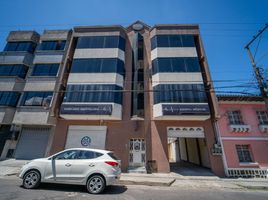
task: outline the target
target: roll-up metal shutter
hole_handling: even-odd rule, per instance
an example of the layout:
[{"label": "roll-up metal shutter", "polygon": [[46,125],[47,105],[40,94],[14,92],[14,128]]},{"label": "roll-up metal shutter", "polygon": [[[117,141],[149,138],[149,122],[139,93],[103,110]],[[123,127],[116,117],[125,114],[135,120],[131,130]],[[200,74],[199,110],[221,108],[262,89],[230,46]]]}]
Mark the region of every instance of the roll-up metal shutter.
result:
[{"label": "roll-up metal shutter", "polygon": [[82,147],[84,148],[88,148],[105,149],[106,134],[107,128],[106,126],[69,126],[65,149],[70,148],[78,148]]},{"label": "roll-up metal shutter", "polygon": [[50,129],[48,128],[23,128],[16,149],[15,154],[15,158],[18,159],[32,159],[44,157],[46,152],[49,136]]}]

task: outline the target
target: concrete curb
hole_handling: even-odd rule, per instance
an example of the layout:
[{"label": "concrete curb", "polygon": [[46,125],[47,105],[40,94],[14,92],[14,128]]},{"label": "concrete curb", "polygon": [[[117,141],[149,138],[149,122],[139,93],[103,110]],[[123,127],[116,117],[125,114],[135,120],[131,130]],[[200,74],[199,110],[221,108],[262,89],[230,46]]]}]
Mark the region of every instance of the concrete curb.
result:
[{"label": "concrete curb", "polygon": [[177,179],[170,179],[164,180],[158,181],[160,180],[153,180],[147,179],[149,180],[132,180],[128,179],[130,180],[121,180],[120,179],[119,184],[126,185],[138,185],[155,186],[163,186],[168,187],[172,185],[176,180]]},{"label": "concrete curb", "polygon": [[268,190],[268,185],[253,185],[241,184],[237,184],[236,182],[236,186],[237,185],[244,188],[248,189],[259,190]]}]

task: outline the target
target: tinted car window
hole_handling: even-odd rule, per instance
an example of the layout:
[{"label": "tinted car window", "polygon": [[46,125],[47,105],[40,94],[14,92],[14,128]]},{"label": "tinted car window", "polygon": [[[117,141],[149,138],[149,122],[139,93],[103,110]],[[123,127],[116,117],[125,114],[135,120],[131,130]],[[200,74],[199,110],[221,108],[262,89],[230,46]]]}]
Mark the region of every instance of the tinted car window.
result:
[{"label": "tinted car window", "polygon": [[109,155],[109,156],[115,160],[120,160],[113,154],[115,153],[111,152],[107,154]]},{"label": "tinted car window", "polygon": [[68,151],[61,153],[55,157],[55,160],[71,159],[77,159],[79,152],[80,151],[75,150],[72,150]]},{"label": "tinted car window", "polygon": [[80,153],[78,157],[78,159],[92,159],[102,156],[103,154],[97,152],[91,151],[80,151]]}]

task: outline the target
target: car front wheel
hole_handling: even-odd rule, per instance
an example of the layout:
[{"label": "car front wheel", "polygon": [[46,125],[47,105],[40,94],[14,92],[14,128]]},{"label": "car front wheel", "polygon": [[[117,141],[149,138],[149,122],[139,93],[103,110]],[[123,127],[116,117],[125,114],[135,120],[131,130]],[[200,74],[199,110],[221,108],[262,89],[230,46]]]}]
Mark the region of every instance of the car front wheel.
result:
[{"label": "car front wheel", "polygon": [[105,186],[105,182],[102,176],[98,175],[94,175],[88,179],[87,184],[87,191],[92,194],[98,194],[102,192],[104,190]]},{"label": "car front wheel", "polygon": [[23,180],[23,187],[27,189],[33,189],[38,187],[40,183],[41,178],[39,173],[35,170],[30,170],[32,171],[27,172],[24,177]]}]

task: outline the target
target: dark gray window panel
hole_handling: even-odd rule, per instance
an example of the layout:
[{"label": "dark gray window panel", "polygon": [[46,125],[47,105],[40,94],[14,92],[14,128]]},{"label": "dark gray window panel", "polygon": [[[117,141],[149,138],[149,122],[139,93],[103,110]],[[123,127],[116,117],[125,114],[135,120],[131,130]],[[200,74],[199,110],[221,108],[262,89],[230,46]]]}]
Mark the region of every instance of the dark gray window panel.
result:
[{"label": "dark gray window panel", "polygon": [[238,158],[240,163],[247,162],[247,163],[249,162],[253,162],[253,160],[251,156],[250,146],[248,145],[236,145],[236,147]]},{"label": "dark gray window panel", "polygon": [[66,41],[64,40],[60,40],[58,41],[42,41],[42,42],[39,47],[38,50],[46,50],[44,51],[53,50],[64,50]]},{"label": "dark gray window panel", "polygon": [[151,39],[151,48],[152,50],[158,47],[195,47],[194,35],[157,35],[152,38]]},{"label": "dark gray window panel", "polygon": [[0,92],[0,106],[9,106],[16,107],[18,100],[20,96],[20,93],[16,92],[7,91],[4,91]]},{"label": "dark gray window panel", "polygon": [[122,92],[123,88],[116,85],[105,84],[101,85],[98,84],[94,85],[68,85],[65,93],[64,102],[111,102],[115,103],[122,104]]},{"label": "dark gray window panel", "polygon": [[160,73],[179,72],[200,72],[200,66],[199,61],[197,57],[177,57],[175,58],[157,58],[152,61],[152,64],[153,74]]},{"label": "dark gray window panel", "polygon": [[59,66],[59,64],[35,64],[33,68],[32,74],[30,75],[35,76],[56,76],[58,72]]},{"label": "dark gray window panel", "polygon": [[162,84],[158,85],[153,88],[154,98],[154,104],[163,103],[207,103],[207,99],[204,87],[202,84]]},{"label": "dark gray window panel", "polygon": [[0,67],[0,76],[17,76],[21,78],[25,78],[26,75],[28,70],[28,67],[24,65],[20,64],[9,65],[5,65],[1,64]]},{"label": "dark gray window panel", "polygon": [[36,47],[36,44],[32,42],[8,42],[5,47],[4,51],[19,51],[33,53]]},{"label": "dark gray window panel", "polygon": [[53,92],[49,92],[33,91],[34,92],[30,91],[32,92],[24,92],[20,105],[23,106],[40,106],[49,107],[51,100],[52,100]]},{"label": "dark gray window panel", "polygon": [[78,39],[76,48],[78,49],[89,48],[118,48],[124,51],[125,49],[125,39],[119,36],[87,36],[85,37],[79,37]]},{"label": "dark gray window panel", "polygon": [[124,75],[125,71],[124,67],[124,63],[122,60],[115,58],[91,58],[89,59],[74,59],[72,65],[71,69],[71,73],[117,73],[123,75]]}]

